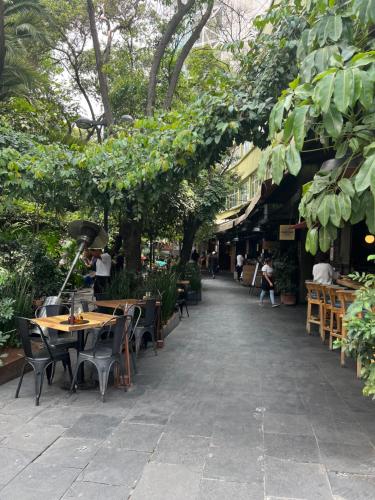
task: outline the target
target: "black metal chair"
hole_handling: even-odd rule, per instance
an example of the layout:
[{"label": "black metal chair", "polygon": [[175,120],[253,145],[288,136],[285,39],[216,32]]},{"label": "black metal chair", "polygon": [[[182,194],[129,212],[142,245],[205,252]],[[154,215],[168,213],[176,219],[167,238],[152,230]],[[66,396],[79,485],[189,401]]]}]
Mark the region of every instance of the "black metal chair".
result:
[{"label": "black metal chair", "polygon": [[[156,340],[156,299],[147,299],[145,302],[144,312],[144,316],[139,318],[138,324],[134,330],[134,338],[135,342],[136,354],[138,354],[142,343],[143,337],[146,333],[150,334],[153,344],[155,355],[157,355]],[[147,342],[145,342],[146,348],[147,346]]]},{"label": "black metal chair", "polygon": [[[17,388],[15,398],[18,398],[23,379],[26,366],[29,365],[34,369],[35,383],[36,406],[39,406],[39,400],[41,395],[43,384],[45,371],[46,371],[49,385],[51,385],[54,377],[56,363],[60,361],[68,368],[70,379],[73,379],[72,374],[70,357],[68,351],[64,349],[55,348],[50,345],[47,338],[44,334],[42,330],[37,324],[26,318],[18,317],[17,322],[18,330],[25,355],[25,361]],[[32,338],[36,336],[41,337],[44,348],[37,350],[33,350],[33,345]]]},{"label": "black metal chair", "polygon": [[129,352],[130,354],[133,370],[136,375],[137,372],[136,356],[135,337],[135,333],[142,314],[142,310],[139,306],[135,305],[131,305],[126,311],[127,324],[126,325],[128,337]]},{"label": "black metal chair", "polygon": [[[94,365],[98,372],[99,384],[102,401],[105,402],[105,394],[111,369],[114,364],[118,363],[123,376],[125,372],[124,362],[122,354],[122,348],[126,330],[125,331],[127,316],[119,316],[113,329],[113,335],[111,347],[104,345],[100,342],[96,342],[92,348],[87,350],[81,351],[78,355],[77,363],[71,387],[71,392],[75,392],[76,388],[76,382],[79,368],[82,363],[86,361]],[[107,324],[102,326],[107,329]]]},{"label": "black metal chair", "polygon": [[179,311],[180,316],[180,320],[183,316],[183,308],[185,307],[186,312],[188,317],[189,317],[189,313],[187,304],[188,298],[188,294],[187,289],[185,286],[183,289],[179,289],[177,298],[176,305]]},{"label": "black metal chair", "polygon": [[[67,349],[71,348],[78,349],[77,337],[71,333],[69,338],[65,337],[60,333],[56,330],[49,328],[45,332],[48,339],[49,345],[53,348],[62,348]],[[70,314],[70,307],[66,304],[52,304],[48,305],[43,305],[36,309],[35,313],[35,317],[41,317],[41,315],[45,315],[47,317],[55,316],[65,314]]]}]

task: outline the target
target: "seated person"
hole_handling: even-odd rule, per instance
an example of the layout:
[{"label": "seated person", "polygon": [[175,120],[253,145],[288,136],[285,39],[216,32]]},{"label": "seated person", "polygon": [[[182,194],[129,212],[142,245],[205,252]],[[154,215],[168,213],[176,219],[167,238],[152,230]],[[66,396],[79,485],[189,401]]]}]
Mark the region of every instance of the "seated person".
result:
[{"label": "seated person", "polygon": [[334,270],[329,262],[328,256],[323,254],[317,255],[316,263],[313,267],[312,271],[313,277],[313,281],[321,284],[328,285],[332,284],[334,276]]}]

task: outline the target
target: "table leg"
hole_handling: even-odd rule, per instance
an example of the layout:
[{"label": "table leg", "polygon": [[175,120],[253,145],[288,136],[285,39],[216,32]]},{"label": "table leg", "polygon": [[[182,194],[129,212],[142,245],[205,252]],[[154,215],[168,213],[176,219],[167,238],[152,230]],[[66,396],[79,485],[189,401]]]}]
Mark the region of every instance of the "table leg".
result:
[{"label": "table leg", "polygon": [[164,341],[162,332],[161,311],[161,307],[160,305],[157,309],[157,322],[156,326],[157,336],[157,347],[159,348],[163,348],[164,346]]},{"label": "table leg", "polygon": [[[79,353],[84,350],[84,330],[80,330],[78,331],[77,332],[77,358],[79,354]],[[84,384],[85,380],[84,379],[84,364],[83,362],[80,366],[77,376],[77,383],[80,384]]]}]

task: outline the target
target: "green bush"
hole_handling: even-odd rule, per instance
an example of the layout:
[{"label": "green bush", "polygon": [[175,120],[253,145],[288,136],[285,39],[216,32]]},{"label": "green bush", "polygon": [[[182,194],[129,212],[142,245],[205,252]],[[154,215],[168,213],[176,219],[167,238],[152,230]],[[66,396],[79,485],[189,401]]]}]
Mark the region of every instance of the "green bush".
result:
[{"label": "green bush", "polygon": [[177,266],[176,271],[178,275],[180,280],[188,280],[190,283],[190,289],[194,291],[200,291],[202,287],[201,271],[197,264],[193,262],[189,262],[184,266]]},{"label": "green bush", "polygon": [[142,281],[140,284],[141,285],[136,292],[138,297],[140,298],[147,292],[151,292],[151,295],[157,298],[161,296],[162,302],[162,309],[161,313],[164,324],[172,315],[174,311],[177,298],[177,275],[172,271],[163,269],[149,273]]}]

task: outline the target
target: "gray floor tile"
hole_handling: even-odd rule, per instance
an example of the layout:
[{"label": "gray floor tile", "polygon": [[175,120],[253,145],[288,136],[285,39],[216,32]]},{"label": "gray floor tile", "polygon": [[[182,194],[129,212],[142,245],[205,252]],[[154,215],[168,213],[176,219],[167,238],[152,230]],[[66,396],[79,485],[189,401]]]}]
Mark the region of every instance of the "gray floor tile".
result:
[{"label": "gray floor tile", "polygon": [[196,498],[199,492],[200,474],[192,471],[186,466],[182,465],[158,463],[150,463],[145,467],[144,472],[131,497],[131,500],[144,500],[148,499],[157,500],[192,500]]},{"label": "gray floor tile", "polygon": [[84,468],[95,454],[98,450],[103,440],[97,440],[85,438],[78,438],[60,437],[44,452],[40,455],[35,463],[53,464],[66,467]]},{"label": "gray floor tile", "polygon": [[336,421],[332,421],[328,422],[327,421],[313,424],[314,432],[319,442],[342,443],[356,445],[369,445],[369,439],[365,432],[362,432],[356,424],[346,425]]},{"label": "gray floor tile", "polygon": [[163,435],[159,443],[156,451],[152,457],[152,461],[173,464],[181,464],[187,466],[190,470],[199,472],[202,471],[209,448],[209,438],[197,436],[185,436],[175,432],[168,432]]},{"label": "gray floor tile", "polygon": [[27,500],[56,500],[60,499],[80,472],[80,469],[68,468],[63,468],[59,466],[33,463],[26,468],[4,488],[0,492],[0,496],[1,500],[16,500],[20,499]]},{"label": "gray floor tile", "polygon": [[263,482],[249,484],[243,483],[229,482],[221,480],[209,479],[203,479],[200,484],[200,488],[198,498],[198,500],[264,500],[264,486]]},{"label": "gray floor tile", "polygon": [[263,439],[262,422],[255,419],[254,418],[252,423],[237,423],[230,421],[219,421],[214,424],[212,437],[211,438],[211,442],[213,446],[245,447],[246,446],[252,448],[263,445]]},{"label": "gray floor tile", "polygon": [[375,475],[375,450],[370,444],[366,445],[350,445],[343,443],[335,443],[319,442],[319,447],[321,451],[322,461],[326,466],[328,470],[333,471],[367,475],[365,474]]},{"label": "gray floor tile", "polygon": [[264,442],[265,454],[268,456],[281,459],[293,460],[297,462],[313,462],[318,463],[320,460],[319,452],[316,441],[315,436],[310,436],[264,433]]},{"label": "gray floor tile", "polygon": [[263,425],[264,423],[264,431],[268,433],[302,435],[313,436],[313,431],[312,426],[307,416],[303,415],[294,415],[278,413],[273,413],[266,411],[264,414]]},{"label": "gray floor tile", "polygon": [[129,495],[129,488],[122,486],[114,486],[102,484],[86,482],[75,482],[63,497],[63,500],[69,499],[90,500],[101,500],[105,499],[112,500],[127,500]]},{"label": "gray floor tile", "polygon": [[332,497],[326,473],[324,467],[319,464],[303,464],[290,461],[285,461],[267,457],[265,465],[265,489],[266,497],[287,498],[311,500],[332,500]]},{"label": "gray floor tile", "polygon": [[112,485],[122,485],[128,487],[132,487],[139,478],[145,465],[148,461],[150,456],[148,453],[111,448],[101,448],[81,474],[77,481],[83,481],[94,482]]},{"label": "gray floor tile", "polygon": [[154,451],[163,431],[164,427],[162,426],[155,425],[133,424],[127,421],[120,424],[113,432],[105,442],[103,446],[107,447],[122,448],[130,450],[149,452]]},{"label": "gray floor tile", "polygon": [[41,426],[31,421],[20,427],[17,427],[15,431],[2,441],[1,446],[6,447],[23,450],[28,450],[37,452],[41,452],[53,443],[66,429],[60,426],[46,426],[48,425]]},{"label": "gray floor tile", "polygon": [[330,472],[328,475],[332,490],[335,500],[373,500],[375,497],[375,477],[352,475],[340,473],[334,473]]},{"label": "gray floor tile", "polygon": [[259,482],[263,480],[263,452],[260,448],[234,447],[236,448],[220,447],[210,447],[208,457],[204,468],[203,475],[206,478],[221,479],[229,481],[246,482]]},{"label": "gray floor tile", "polygon": [[93,414],[87,413],[83,414],[68,430],[65,434],[66,437],[75,437],[99,439],[105,439],[113,430],[116,427],[120,424],[122,418],[115,415],[111,416],[100,414],[99,412]]},{"label": "gray floor tile", "polygon": [[35,452],[22,450],[18,450],[0,447],[0,484],[6,484],[23,469],[35,458],[36,454]]}]

